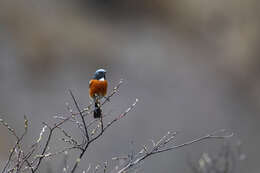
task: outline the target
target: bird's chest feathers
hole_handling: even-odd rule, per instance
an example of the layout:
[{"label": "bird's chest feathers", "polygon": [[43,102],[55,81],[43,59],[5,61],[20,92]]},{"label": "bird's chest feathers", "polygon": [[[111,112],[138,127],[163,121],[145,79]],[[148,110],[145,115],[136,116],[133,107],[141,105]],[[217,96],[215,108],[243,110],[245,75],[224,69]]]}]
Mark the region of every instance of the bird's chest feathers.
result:
[{"label": "bird's chest feathers", "polygon": [[107,81],[103,79],[104,80],[97,80],[93,79],[95,80],[91,80],[90,85],[90,96],[94,97],[93,96],[95,95],[102,96],[106,95],[107,89]]}]

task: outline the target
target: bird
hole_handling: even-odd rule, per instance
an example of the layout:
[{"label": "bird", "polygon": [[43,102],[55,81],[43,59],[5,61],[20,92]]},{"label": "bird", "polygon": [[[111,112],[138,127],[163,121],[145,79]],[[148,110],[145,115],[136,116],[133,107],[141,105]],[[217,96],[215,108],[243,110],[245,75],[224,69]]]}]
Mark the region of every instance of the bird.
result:
[{"label": "bird", "polygon": [[93,113],[94,118],[101,118],[102,114],[102,112],[100,106],[100,99],[101,99],[106,96],[107,91],[108,83],[106,79],[106,70],[102,69],[98,69],[95,73],[91,80],[89,82],[89,95],[92,100],[93,98],[94,104],[94,109]]}]

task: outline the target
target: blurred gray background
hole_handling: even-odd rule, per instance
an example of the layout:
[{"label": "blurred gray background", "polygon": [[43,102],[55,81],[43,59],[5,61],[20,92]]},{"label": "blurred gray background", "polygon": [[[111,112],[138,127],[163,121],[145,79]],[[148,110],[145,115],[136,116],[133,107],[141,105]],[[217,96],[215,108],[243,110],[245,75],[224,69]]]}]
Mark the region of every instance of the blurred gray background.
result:
[{"label": "blurred gray background", "polygon": [[[237,172],[245,172],[256,173],[260,171],[259,165],[260,145],[259,131],[260,81],[259,74],[260,70],[259,47],[260,39],[259,35],[260,25],[259,0],[220,0],[216,1],[196,0],[78,0],[71,1],[67,0],[29,0],[25,1],[15,0],[0,0],[0,113],[2,117],[19,131],[23,131],[23,115],[27,115],[30,121],[30,131],[26,139],[28,144],[37,138],[41,130],[43,121],[52,122],[51,116],[59,112],[66,112],[65,101],[72,101],[67,92],[68,88],[72,89],[79,100],[82,107],[89,104],[88,89],[88,82],[97,68],[107,68],[107,77],[110,83],[109,90],[122,78],[125,82],[121,88],[119,96],[112,98],[111,102],[105,107],[104,111],[111,114],[117,114],[126,108],[138,97],[140,101],[134,111],[126,118],[107,131],[105,135],[96,143],[90,147],[84,162],[81,162],[80,169],[87,169],[87,164],[108,160],[112,157],[130,153],[130,141],[134,141],[137,148],[148,142],[150,138],[156,139],[169,130],[177,130],[182,132],[178,138],[177,144],[220,128],[225,128],[235,132],[234,142],[241,140],[243,144],[243,152],[247,155],[246,160],[240,163]],[[179,172],[191,172],[187,165],[187,154],[198,155],[202,152],[209,152],[221,146],[223,142],[213,140],[156,156],[146,161],[142,166],[142,172],[162,172],[166,173]],[[2,166],[14,141],[5,128],[0,127],[0,157]],[[55,171],[58,166],[52,161],[46,161],[44,166],[40,167],[43,173],[48,169]]]}]

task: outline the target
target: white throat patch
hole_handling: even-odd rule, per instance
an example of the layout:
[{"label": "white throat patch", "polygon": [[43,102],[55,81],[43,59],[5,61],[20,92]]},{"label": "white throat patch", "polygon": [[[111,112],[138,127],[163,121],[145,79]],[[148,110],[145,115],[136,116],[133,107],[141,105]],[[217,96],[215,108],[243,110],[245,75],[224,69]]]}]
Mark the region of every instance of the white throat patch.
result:
[{"label": "white throat patch", "polygon": [[100,79],[98,80],[100,81],[104,81],[105,80],[104,77]]}]

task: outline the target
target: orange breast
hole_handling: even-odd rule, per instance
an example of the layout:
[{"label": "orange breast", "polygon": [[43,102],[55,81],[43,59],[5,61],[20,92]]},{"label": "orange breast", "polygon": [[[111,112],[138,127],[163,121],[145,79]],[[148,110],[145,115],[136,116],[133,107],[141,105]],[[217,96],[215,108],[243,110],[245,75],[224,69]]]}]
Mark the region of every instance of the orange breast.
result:
[{"label": "orange breast", "polygon": [[107,82],[106,80],[102,81],[97,80],[93,79],[90,81],[89,88],[89,94],[91,98],[94,98],[95,94],[96,95],[100,97],[104,97],[106,95],[107,91]]}]

